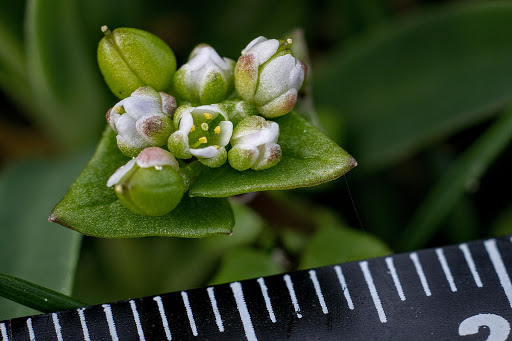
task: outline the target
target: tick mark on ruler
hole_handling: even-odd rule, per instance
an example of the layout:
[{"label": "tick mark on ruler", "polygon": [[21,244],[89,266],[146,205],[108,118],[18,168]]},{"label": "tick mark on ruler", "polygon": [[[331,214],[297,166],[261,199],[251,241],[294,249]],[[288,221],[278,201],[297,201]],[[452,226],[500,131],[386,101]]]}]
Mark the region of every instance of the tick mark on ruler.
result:
[{"label": "tick mark on ruler", "polygon": [[325,314],[328,314],[328,311],[320,285],[315,270],[310,270],[309,272],[310,278],[313,283],[317,297],[322,308],[322,312]]},{"label": "tick mark on ruler", "polygon": [[119,341],[118,337],[112,312],[111,307],[109,304],[103,304],[102,306],[104,310],[107,320],[111,337],[113,341]]},{"label": "tick mark on ruler", "polygon": [[295,292],[292,280],[291,279],[290,275],[287,274],[283,276],[283,278],[286,284],[295,311],[298,318],[302,318],[302,314],[300,312],[300,308]]},{"label": "tick mark on ruler", "polygon": [[87,341],[91,341],[90,338],[88,329],[85,318],[84,311],[87,308],[78,308],[77,311],[80,319],[82,330],[84,336],[84,340]]},{"label": "tick mark on ruler", "polygon": [[257,341],[257,339],[248,309],[245,300],[242,289],[241,282],[235,282],[230,284],[236,303],[238,311],[242,321],[246,337],[248,341]]},{"label": "tick mark on ruler", "polygon": [[483,285],[478,272],[475,265],[474,261],[468,246],[466,243],[464,243],[459,245],[459,249],[463,252],[466,262],[467,263],[473,277],[476,285],[480,288],[484,286]]},{"label": "tick mark on ruler", "polygon": [[436,252],[439,261],[441,265],[446,278],[450,286],[452,292],[456,292],[457,290],[452,274],[446,259],[443,249],[437,247]]},{"label": "tick mark on ruler", "polygon": [[401,283],[398,276],[396,269],[394,265],[393,258],[391,257],[386,257],[385,260],[386,263],[391,275],[398,294],[401,300],[404,301],[406,300]]},{"label": "tick mark on ruler", "polygon": [[188,296],[188,294],[184,291],[182,291],[181,294],[186,310],[189,321],[189,322],[193,335],[196,336],[198,335],[197,329],[194,318],[189,301]]},{"label": "tick mark on ruler", "polygon": [[380,320],[383,324],[387,322],[387,318],[383,309],[381,301],[375,286],[374,281],[369,268],[367,261],[363,261],[359,263],[359,264],[364,276],[366,282],[369,289]]},{"label": "tick mark on ruler", "polygon": [[145,341],[145,338],[141,324],[139,316],[135,302],[132,300],[130,300],[129,302],[133,314],[137,329],[137,332],[139,336],[139,340],[141,341]]},{"label": "tick mark on ruler", "polygon": [[410,259],[413,261],[415,268],[420,280],[426,296],[431,296],[431,292],[429,287],[422,267],[418,256],[416,252],[414,252],[410,254]]},{"label": "tick mark on ruler", "polygon": [[344,274],[343,276],[342,270],[340,266],[336,265],[334,268],[343,291],[346,300],[350,309],[352,310],[354,309],[354,305],[351,298],[345,279]]},{"label": "tick mark on ruler", "polygon": [[63,341],[61,330],[61,328],[58,317],[56,313],[53,313],[52,316],[53,323],[57,338],[58,341]]},{"label": "tick mark on ruler", "polygon": [[35,336],[32,324],[32,319],[30,318],[26,321],[29,332],[29,335],[30,341],[35,341]]},{"label": "tick mark on ruler", "polygon": [[8,337],[6,328],[4,323],[1,323],[0,326],[0,333],[2,337],[2,341],[8,341]]},{"label": "tick mark on ruler", "polygon": [[172,338],[170,330],[162,301],[161,297],[156,295],[153,299],[157,304],[161,318],[165,333],[168,341],[172,340]]},{"label": "tick mark on ruler", "polygon": [[268,294],[268,289],[263,278],[261,277],[257,279],[257,281],[260,287],[262,294],[264,298],[269,317],[274,324],[276,322],[276,318],[272,307],[270,298]]},{"label": "tick mark on ruler", "polygon": [[496,273],[497,273],[500,283],[508,299],[510,305],[512,308],[512,285],[511,281],[504,264],[500,253],[497,247],[495,238],[484,242],[485,247],[488,253]]},{"label": "tick mark on ruler", "polygon": [[216,323],[220,332],[224,332],[224,328],[222,319],[219,311],[214,293],[214,288],[212,287],[208,287],[207,290],[211,304],[215,316],[216,322]]}]

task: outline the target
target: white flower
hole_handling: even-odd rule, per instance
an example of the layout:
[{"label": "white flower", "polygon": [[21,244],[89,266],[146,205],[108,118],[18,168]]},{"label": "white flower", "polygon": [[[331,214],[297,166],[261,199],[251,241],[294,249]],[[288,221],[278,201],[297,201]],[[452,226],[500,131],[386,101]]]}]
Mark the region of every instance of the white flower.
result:
[{"label": "white flower", "polygon": [[132,93],[130,97],[123,99],[107,112],[107,122],[117,134],[117,143],[119,148],[125,155],[134,157],[145,148],[155,146],[164,146],[170,134],[174,131],[172,121],[172,116],[176,108],[176,101],[173,97],[163,92],[157,92],[149,87],[141,87]]},{"label": "white flower", "polygon": [[266,121],[262,116],[249,116],[240,122],[234,130],[231,140],[232,147],[228,154],[228,159],[231,166],[237,170],[242,171],[250,168],[256,170],[263,170],[271,167],[275,165],[281,160],[282,154],[281,148],[277,143],[279,132],[279,126],[276,122]]},{"label": "white flower", "polygon": [[290,49],[291,39],[284,41],[259,37],[249,43],[238,60],[235,69],[235,87],[238,94],[245,100],[256,104],[261,115],[270,118],[281,116],[289,112],[294,106],[297,100],[297,94],[304,80],[305,74],[305,66],[294,57]]},{"label": "white flower", "polygon": [[176,131],[169,137],[168,144],[168,148],[177,158],[188,159],[193,156],[197,157],[199,161],[209,167],[219,167],[224,164],[227,158],[227,152],[225,146],[229,143],[233,130],[233,124],[228,119],[227,115],[220,105],[206,105],[197,107],[185,106],[180,106],[176,112],[174,120]]},{"label": "white flower", "polygon": [[192,52],[187,63],[182,66],[175,74],[174,79],[175,88],[179,96],[188,101],[199,104],[209,104],[221,102],[233,91],[233,73],[235,62],[228,58],[222,58],[210,45],[202,44],[196,47]]}]

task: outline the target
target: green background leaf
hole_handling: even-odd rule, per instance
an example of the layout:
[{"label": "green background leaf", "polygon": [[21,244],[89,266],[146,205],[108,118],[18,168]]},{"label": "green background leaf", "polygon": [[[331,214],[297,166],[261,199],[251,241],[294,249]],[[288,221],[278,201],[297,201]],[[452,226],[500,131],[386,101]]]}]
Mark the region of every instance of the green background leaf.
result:
[{"label": "green background leaf", "polygon": [[[0,272],[22,278],[67,295],[71,294],[71,289],[74,277],[74,272],[80,249],[80,242],[82,237],[79,233],[48,223],[47,219],[53,205],[66,191],[67,183],[71,182],[86,162],[90,150],[76,154],[73,158],[65,158],[45,160],[35,159],[16,163],[3,170],[0,179],[0,263]],[[35,313],[35,311],[6,300],[0,298],[0,320],[22,316]]]},{"label": "green background leaf", "polygon": [[512,70],[509,65],[512,58],[512,4],[505,2],[485,2],[465,6],[447,7],[398,21],[362,38],[331,55],[328,63],[316,70],[313,87],[316,103],[336,109],[339,114],[346,117],[350,142],[344,144],[357,159],[362,170],[368,170],[389,165],[433,141],[439,139],[488,117],[496,109],[512,99]]},{"label": "green background leaf", "polygon": [[86,235],[107,238],[122,238],[152,236],[171,236],[197,238],[215,234],[230,234],[235,221],[229,204],[226,199],[190,198],[185,194],[178,206],[167,215],[156,217],[138,215],[132,212],[119,201],[112,188],[106,186],[107,181],[117,168],[125,164],[130,159],[119,151],[115,140],[116,133],[108,126],[96,152],[89,163],[72,185],[63,200],[57,204],[52,213],[51,219]]},{"label": "green background leaf", "polygon": [[280,125],[280,133],[278,142],[281,146],[283,155],[282,160],[275,166],[263,171],[248,170],[241,172],[237,171],[227,164],[219,168],[209,169],[202,172],[190,189],[190,196],[213,197],[222,197],[257,191],[288,189],[316,185],[340,177],[355,166],[355,160],[344,150],[294,112],[273,120]]}]

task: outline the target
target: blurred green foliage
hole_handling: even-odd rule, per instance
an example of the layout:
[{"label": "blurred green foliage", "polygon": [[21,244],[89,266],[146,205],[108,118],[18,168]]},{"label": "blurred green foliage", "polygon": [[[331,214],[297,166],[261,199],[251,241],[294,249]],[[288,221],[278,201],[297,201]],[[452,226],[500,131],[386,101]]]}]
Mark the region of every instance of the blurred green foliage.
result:
[{"label": "blurred green foliage", "polygon": [[[0,2],[0,167],[0,272],[20,277],[69,295],[73,287],[76,298],[91,303],[197,287],[208,283],[382,255],[390,252],[463,241],[512,232],[511,203],[495,196],[509,187],[510,161],[512,78],[512,3],[505,1],[348,0],[218,1],[179,2],[158,0],[29,0]],[[279,194],[242,195],[235,209],[236,223],[233,236],[202,239],[153,238],[108,240],[83,237],[79,234],[46,222],[51,209],[93,152],[90,147],[99,140],[106,110],[116,102],[103,82],[95,62],[96,48],[104,23],[112,29],[123,26],[145,29],[164,39],[173,49],[181,65],[195,45],[204,41],[215,47],[221,55],[237,58],[242,48],[256,36],[280,37],[298,26],[304,30],[310,53],[310,83],[321,128],[359,161],[359,166],[342,179],[325,185]],[[0,320],[23,315],[30,311],[0,302]],[[246,272],[249,265],[258,271]]]}]

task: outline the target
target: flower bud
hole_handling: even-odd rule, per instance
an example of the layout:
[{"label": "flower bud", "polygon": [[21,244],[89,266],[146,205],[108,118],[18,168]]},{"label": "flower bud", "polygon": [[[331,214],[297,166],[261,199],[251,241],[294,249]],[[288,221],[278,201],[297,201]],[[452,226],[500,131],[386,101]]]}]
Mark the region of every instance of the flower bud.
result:
[{"label": "flower bud", "polygon": [[164,146],[168,138],[174,130],[172,121],[172,117],[176,107],[176,101],[173,97],[163,92],[159,93],[149,87],[142,87],[133,92],[130,97],[123,99],[107,112],[106,118],[108,123],[117,134],[117,144],[122,153],[128,156],[136,156],[145,148],[155,146]]},{"label": "flower bud", "polygon": [[107,27],[103,25],[102,30],[105,35],[101,40],[98,46],[97,57],[100,70],[107,84],[112,92],[121,100],[140,87],[149,86],[158,91],[167,91],[172,84],[174,74],[176,70],[176,61],[174,53],[166,43],[156,36],[146,31],[132,28],[119,28],[111,32]]},{"label": "flower bud", "polygon": [[250,116],[243,120],[235,128],[231,140],[232,147],[228,154],[229,163],[235,170],[243,171],[250,168],[256,170],[263,170],[271,167],[275,165],[281,160],[282,154],[281,147],[276,143],[279,135],[279,126],[276,122],[266,121],[262,116]]},{"label": "flower bud", "polygon": [[219,167],[225,163],[227,159],[227,152],[225,146],[229,143],[233,130],[233,126],[232,122],[228,120],[228,116],[221,106],[213,104],[196,107],[185,106],[180,106],[176,112],[174,119],[175,128],[178,129],[169,137],[168,144],[168,148],[177,158],[188,159],[194,156],[203,164],[211,168]]},{"label": "flower bud", "polygon": [[125,206],[135,213],[142,215],[159,216],[164,215],[172,211],[180,202],[184,192],[183,180],[178,171],[179,165],[173,155],[167,151],[156,147],[151,147],[143,150],[139,155],[117,170],[109,179],[107,183],[108,188],[114,186],[115,192],[117,196]]},{"label": "flower bud", "polygon": [[252,115],[258,115],[257,109],[255,105],[249,102],[238,99],[233,100],[226,100],[219,104],[224,110],[227,114],[230,120],[233,124],[235,126],[244,119]]},{"label": "flower bud", "polygon": [[203,104],[209,104],[221,102],[233,91],[233,73],[235,62],[228,58],[221,58],[217,52],[210,46],[205,44],[200,44],[192,52],[187,63],[182,66],[176,73],[174,77],[174,86],[177,93],[183,99],[192,103]]},{"label": "flower bud", "polygon": [[259,37],[249,43],[238,60],[235,69],[235,89],[244,100],[255,103],[260,114],[267,118],[274,118],[288,113],[294,106],[297,100],[297,94],[303,82],[305,74],[303,64],[294,57],[290,49],[291,39],[284,41]]}]

